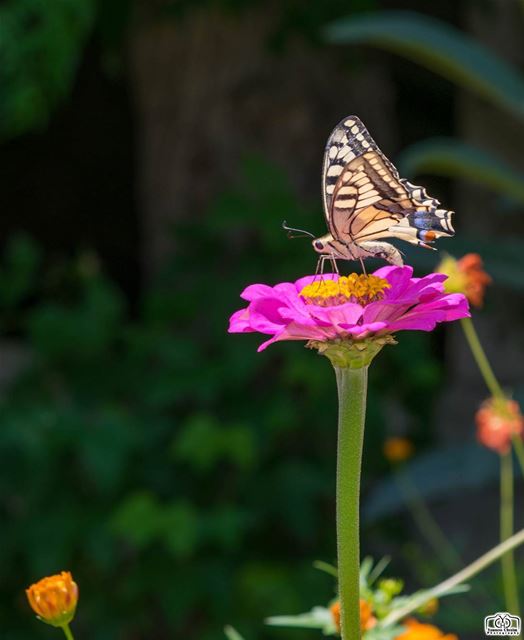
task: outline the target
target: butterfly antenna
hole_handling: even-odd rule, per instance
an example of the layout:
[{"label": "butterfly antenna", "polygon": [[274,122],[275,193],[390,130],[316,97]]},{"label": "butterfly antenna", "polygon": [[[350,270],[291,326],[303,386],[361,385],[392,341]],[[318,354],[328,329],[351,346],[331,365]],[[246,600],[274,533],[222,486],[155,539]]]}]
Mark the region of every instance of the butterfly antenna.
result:
[{"label": "butterfly antenna", "polygon": [[[288,238],[293,238],[308,237],[315,238],[314,234],[304,230],[290,227],[288,226],[286,221],[283,221],[282,228],[287,231]],[[293,235],[297,233],[299,235]]]}]

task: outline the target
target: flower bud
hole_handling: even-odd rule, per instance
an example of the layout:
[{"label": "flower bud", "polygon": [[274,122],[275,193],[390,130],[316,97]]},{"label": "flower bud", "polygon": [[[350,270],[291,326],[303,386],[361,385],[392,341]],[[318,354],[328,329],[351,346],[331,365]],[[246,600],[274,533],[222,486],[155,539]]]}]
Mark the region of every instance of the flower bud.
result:
[{"label": "flower bud", "polygon": [[383,452],[386,459],[392,464],[403,462],[410,458],[414,452],[414,445],[409,439],[402,437],[390,437],[385,440],[383,447]]},{"label": "flower bud", "polygon": [[397,595],[402,592],[404,585],[403,581],[401,579],[387,578],[384,579],[380,580],[378,586],[380,591],[384,593],[387,597],[389,601],[390,600]]},{"label": "flower bud", "polygon": [[483,262],[480,256],[474,253],[470,253],[457,260],[450,256],[446,256],[439,265],[435,271],[446,274],[448,278],[444,283],[444,287],[447,293],[463,293],[474,307],[482,307],[485,289],[492,281],[491,277],[483,270]]},{"label": "flower bud", "polygon": [[524,429],[524,419],[517,402],[506,398],[497,398],[493,397],[485,401],[477,412],[475,418],[477,429],[477,437],[481,444],[492,449],[500,454],[507,454],[511,447],[511,441],[514,436],[520,437]]},{"label": "flower bud", "polygon": [[32,585],[26,591],[27,597],[30,605],[40,620],[55,627],[62,627],[70,623],[75,614],[78,598],[78,588],[76,584],[73,580],[70,572],[61,572],[60,574],[47,577]]}]

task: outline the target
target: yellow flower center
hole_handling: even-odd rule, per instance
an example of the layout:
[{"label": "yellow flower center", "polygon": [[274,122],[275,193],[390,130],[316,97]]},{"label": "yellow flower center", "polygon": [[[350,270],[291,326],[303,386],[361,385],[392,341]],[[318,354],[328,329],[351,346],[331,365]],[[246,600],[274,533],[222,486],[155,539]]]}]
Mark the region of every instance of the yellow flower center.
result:
[{"label": "yellow flower center", "polygon": [[346,277],[341,277],[337,280],[319,278],[318,280],[307,285],[301,290],[300,295],[306,303],[325,307],[340,305],[349,302],[358,303],[364,305],[382,298],[386,289],[390,288],[390,284],[385,279],[372,275],[360,275],[353,273]]}]

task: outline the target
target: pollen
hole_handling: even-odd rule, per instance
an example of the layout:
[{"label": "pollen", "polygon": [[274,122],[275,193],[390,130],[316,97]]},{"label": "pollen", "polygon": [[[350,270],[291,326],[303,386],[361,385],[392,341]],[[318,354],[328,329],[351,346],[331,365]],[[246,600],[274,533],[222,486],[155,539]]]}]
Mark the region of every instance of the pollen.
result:
[{"label": "pollen", "polygon": [[353,273],[348,276],[342,276],[338,280],[328,279],[320,279],[307,285],[300,291],[300,295],[306,303],[321,306],[335,306],[351,302],[363,305],[382,299],[386,289],[390,288],[390,284],[385,279],[372,275],[361,275]]}]

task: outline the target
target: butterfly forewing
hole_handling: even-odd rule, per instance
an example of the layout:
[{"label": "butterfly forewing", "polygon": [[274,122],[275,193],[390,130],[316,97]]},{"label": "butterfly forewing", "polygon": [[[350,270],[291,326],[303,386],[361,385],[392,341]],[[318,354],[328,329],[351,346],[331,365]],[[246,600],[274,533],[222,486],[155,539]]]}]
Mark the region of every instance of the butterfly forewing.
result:
[{"label": "butterfly forewing", "polygon": [[382,153],[360,120],[352,115],[343,121],[335,128],[329,139],[325,153],[323,177],[323,189],[325,213],[330,231],[337,240],[348,243],[396,236],[411,242],[418,242],[421,230],[434,230],[433,236],[452,235],[453,231],[450,221],[450,212],[438,209],[439,202],[429,196],[424,189],[399,178],[398,172],[394,166]]},{"label": "butterfly forewing", "polygon": [[368,152],[373,151],[380,155],[384,164],[388,167],[391,174],[398,180],[399,176],[395,167],[382,153],[364,125],[357,116],[350,116],[338,124],[329,137],[325,151],[323,173],[323,196],[326,215],[330,209],[336,184],[345,167],[354,159],[362,156]]}]

